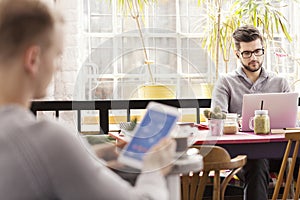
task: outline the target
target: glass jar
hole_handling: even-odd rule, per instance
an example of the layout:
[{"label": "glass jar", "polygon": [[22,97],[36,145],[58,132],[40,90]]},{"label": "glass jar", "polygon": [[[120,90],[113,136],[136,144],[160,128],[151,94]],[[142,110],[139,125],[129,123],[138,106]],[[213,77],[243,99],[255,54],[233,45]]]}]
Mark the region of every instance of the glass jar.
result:
[{"label": "glass jar", "polygon": [[252,124],[252,122],[249,124],[250,128],[253,129],[253,130],[255,134],[268,134],[270,131],[270,120],[268,114],[268,110],[255,110],[255,114],[254,118],[250,119],[251,120],[253,121],[253,127]]},{"label": "glass jar", "polygon": [[226,115],[226,119],[224,121],[223,134],[235,134],[237,133],[239,128],[238,123],[238,117],[237,113],[227,113]]},{"label": "glass jar", "polygon": [[213,119],[213,118],[208,121],[210,135],[215,136],[221,136],[223,133],[224,124],[224,120],[222,119]]}]

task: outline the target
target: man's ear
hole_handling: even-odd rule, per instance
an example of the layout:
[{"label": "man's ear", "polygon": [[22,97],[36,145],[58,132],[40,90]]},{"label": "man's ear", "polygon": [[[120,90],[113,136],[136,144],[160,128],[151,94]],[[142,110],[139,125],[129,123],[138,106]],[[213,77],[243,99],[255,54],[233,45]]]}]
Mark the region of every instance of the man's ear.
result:
[{"label": "man's ear", "polygon": [[35,46],[30,46],[30,47],[26,49],[24,56],[24,61],[23,63],[26,71],[32,74],[36,74],[38,70],[40,61],[40,58],[41,50],[39,46],[33,45]]},{"label": "man's ear", "polygon": [[236,50],[235,49],[235,54],[237,58],[241,58],[239,56],[239,52]]}]

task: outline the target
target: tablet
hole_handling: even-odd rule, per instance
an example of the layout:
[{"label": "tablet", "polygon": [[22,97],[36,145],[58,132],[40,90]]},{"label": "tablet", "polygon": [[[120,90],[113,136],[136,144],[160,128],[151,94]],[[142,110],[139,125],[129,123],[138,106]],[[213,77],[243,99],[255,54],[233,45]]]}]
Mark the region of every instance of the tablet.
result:
[{"label": "tablet", "polygon": [[118,158],[118,161],[129,166],[134,168],[141,169],[143,164],[143,158],[145,154],[150,148],[156,144],[163,138],[169,135],[176,124],[179,114],[178,110],[177,108],[154,102],[150,102],[147,107],[146,112],[140,124],[138,124],[134,130],[133,137],[130,141],[124,148],[121,152]]}]

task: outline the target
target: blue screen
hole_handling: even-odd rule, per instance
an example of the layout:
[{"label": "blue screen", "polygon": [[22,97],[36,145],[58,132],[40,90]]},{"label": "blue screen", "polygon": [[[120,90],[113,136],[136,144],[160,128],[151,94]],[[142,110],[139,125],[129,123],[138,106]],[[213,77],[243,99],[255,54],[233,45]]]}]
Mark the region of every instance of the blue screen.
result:
[{"label": "blue screen", "polygon": [[145,115],[134,136],[128,146],[125,153],[123,153],[127,156],[132,157],[139,160],[142,160],[144,153],[148,151],[154,144],[158,143],[160,139],[166,136],[169,132],[173,125],[177,121],[177,117],[173,115],[170,115],[166,113],[153,110],[148,110]]}]

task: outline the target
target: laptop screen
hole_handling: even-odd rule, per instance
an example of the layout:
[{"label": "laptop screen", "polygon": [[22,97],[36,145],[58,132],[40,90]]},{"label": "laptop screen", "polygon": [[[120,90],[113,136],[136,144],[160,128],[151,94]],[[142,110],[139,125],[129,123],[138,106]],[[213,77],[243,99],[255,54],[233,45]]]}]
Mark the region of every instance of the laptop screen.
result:
[{"label": "laptop screen", "polygon": [[268,110],[270,121],[270,125],[271,129],[278,129],[291,127],[295,127],[297,122],[298,102],[298,93],[263,93],[259,94],[246,94],[243,96],[242,115],[242,124],[241,131],[253,131],[249,127],[249,121],[251,117],[254,117],[255,110],[260,110],[262,105],[264,110]]}]

